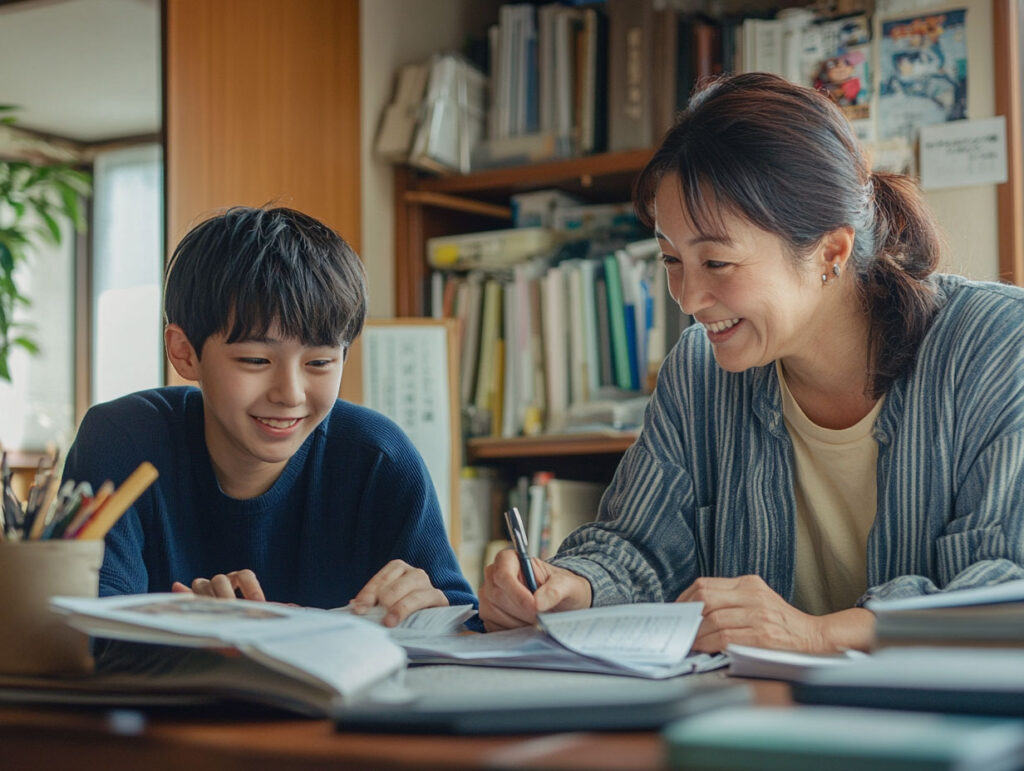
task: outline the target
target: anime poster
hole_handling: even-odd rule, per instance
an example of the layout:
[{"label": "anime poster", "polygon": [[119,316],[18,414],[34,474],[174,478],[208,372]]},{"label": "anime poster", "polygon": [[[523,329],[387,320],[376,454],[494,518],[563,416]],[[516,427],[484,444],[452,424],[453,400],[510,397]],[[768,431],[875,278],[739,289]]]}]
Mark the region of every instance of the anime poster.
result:
[{"label": "anime poster", "polygon": [[902,137],[911,142],[915,141],[921,126],[966,118],[967,77],[966,10],[960,9],[882,22],[879,46],[879,89],[878,112],[879,135],[881,139]]},{"label": "anime poster", "polygon": [[863,141],[872,138],[873,125],[870,119],[871,81],[869,66],[871,47],[870,27],[867,15],[860,14],[852,16],[817,22],[804,31],[803,60],[810,65],[811,85],[826,94],[839,106],[850,121],[859,139]]}]

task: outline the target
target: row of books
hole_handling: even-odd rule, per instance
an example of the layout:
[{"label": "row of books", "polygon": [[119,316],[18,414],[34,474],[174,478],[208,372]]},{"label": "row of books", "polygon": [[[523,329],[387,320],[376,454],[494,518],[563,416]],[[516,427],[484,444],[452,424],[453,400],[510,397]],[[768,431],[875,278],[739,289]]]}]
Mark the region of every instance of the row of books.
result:
[{"label": "row of books", "polygon": [[687,321],[668,295],[656,241],[649,238],[597,256],[556,260],[540,256],[502,271],[434,272],[434,316],[460,319],[460,394],[464,412],[470,415],[468,435],[506,437],[565,431],[573,408],[595,401],[628,397],[649,391],[662,361]]},{"label": "row of books", "polygon": [[524,521],[530,554],[544,559],[554,555],[562,541],[576,528],[596,519],[600,500],[606,486],[602,483],[561,478],[551,471],[539,471],[529,476],[520,476],[510,488],[497,469],[491,467],[471,466],[463,468],[460,482],[459,501],[462,524],[462,534],[458,555],[463,572],[475,590],[480,586],[484,566],[493,560],[495,552],[509,545],[502,519],[502,512],[512,506],[517,507]]}]

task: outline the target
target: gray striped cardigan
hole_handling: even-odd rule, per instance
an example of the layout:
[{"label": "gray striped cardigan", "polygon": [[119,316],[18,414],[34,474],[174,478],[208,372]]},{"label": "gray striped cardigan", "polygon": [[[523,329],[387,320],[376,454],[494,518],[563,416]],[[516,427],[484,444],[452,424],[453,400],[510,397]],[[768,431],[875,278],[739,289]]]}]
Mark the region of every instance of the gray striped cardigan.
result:
[{"label": "gray striped cardigan", "polygon": [[[663,364],[639,439],[625,454],[600,505],[598,520],[571,533],[551,562],[581,574],[592,583],[594,605],[673,600],[697,577],[758,574],[787,601],[792,601],[795,558],[795,514],[793,450],[783,420],[779,385],[773,365],[731,374],[716,366],[702,326],[687,328]],[[1024,578],[1024,289],[943,275],[934,277],[941,306],[921,347],[912,374],[891,387],[873,430],[879,444],[876,518],[867,543],[867,590],[858,604],[873,598],[895,598]]]}]

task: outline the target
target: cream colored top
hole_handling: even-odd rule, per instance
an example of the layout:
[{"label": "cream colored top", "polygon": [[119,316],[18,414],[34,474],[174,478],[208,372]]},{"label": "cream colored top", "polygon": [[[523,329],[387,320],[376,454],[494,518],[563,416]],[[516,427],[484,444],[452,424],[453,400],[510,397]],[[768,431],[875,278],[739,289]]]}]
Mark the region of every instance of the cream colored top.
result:
[{"label": "cream colored top", "polygon": [[880,399],[869,413],[854,426],[838,430],[824,428],[812,422],[803,412],[789,391],[779,362],[775,362],[782,393],[784,420],[794,447],[795,474],[794,478],[797,518],[794,606],[816,616],[852,607],[866,590],[866,538],[877,514],[877,488],[876,468],[878,445],[871,431],[885,399]]}]

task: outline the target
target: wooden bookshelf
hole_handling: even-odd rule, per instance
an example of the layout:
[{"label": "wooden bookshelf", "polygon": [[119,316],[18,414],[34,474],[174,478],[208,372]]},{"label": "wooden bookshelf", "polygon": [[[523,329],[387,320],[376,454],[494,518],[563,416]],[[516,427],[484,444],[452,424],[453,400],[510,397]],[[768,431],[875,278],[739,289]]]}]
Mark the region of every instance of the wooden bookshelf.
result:
[{"label": "wooden bookshelf", "polygon": [[592,203],[622,202],[631,199],[633,180],[654,153],[650,148],[600,154],[476,172],[466,175],[428,176],[408,167],[398,166],[395,170],[395,313],[399,317],[424,315],[429,271],[425,258],[426,240],[436,236],[511,227],[509,197],[516,193],[555,187]]},{"label": "wooden bookshelf", "polygon": [[590,481],[609,482],[622,455],[635,441],[638,435],[638,431],[602,432],[561,435],[547,435],[506,439],[476,438],[468,440],[465,455],[467,465],[499,465],[510,482],[520,475],[530,475],[537,471],[553,471],[561,477]]},{"label": "wooden bookshelf", "polygon": [[633,444],[638,435],[638,431],[602,432],[559,435],[544,435],[533,437],[520,437],[508,439],[482,438],[469,439],[467,443],[467,460],[471,463],[489,459],[502,458],[549,456],[587,456],[611,454],[620,454]]},{"label": "wooden bookshelf", "polygon": [[[420,316],[425,314],[429,269],[425,257],[426,240],[436,236],[511,227],[510,196],[516,193],[556,187],[591,203],[623,202],[631,198],[633,181],[653,154],[652,148],[598,154],[481,171],[465,175],[431,176],[401,165],[395,169],[395,307],[397,316]],[[609,482],[623,452],[636,440],[636,432],[610,432],[503,439],[477,438],[468,440],[464,463],[499,466],[511,477],[549,469],[564,477]]]}]

